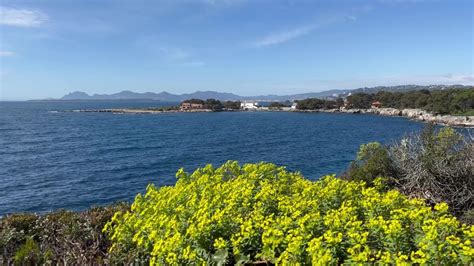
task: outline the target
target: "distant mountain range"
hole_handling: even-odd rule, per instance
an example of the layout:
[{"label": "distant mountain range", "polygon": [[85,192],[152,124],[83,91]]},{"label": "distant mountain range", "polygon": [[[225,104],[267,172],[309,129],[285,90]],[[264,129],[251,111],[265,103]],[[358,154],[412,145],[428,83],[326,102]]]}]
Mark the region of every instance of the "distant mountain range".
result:
[{"label": "distant mountain range", "polygon": [[429,90],[456,88],[473,88],[473,86],[453,85],[432,85],[428,86],[410,85],[402,85],[400,86],[383,86],[367,88],[360,88],[352,90],[330,90],[319,92],[306,93],[289,95],[271,95],[249,96],[241,96],[231,93],[227,93],[212,91],[198,91],[193,93],[179,94],[173,94],[165,91],[158,93],[148,92],[142,93],[138,93],[130,91],[124,91],[112,94],[96,94],[90,95],[84,92],[77,91],[67,94],[58,100],[152,100],[172,102],[179,102],[188,99],[209,99],[211,98],[224,101],[229,100],[233,101],[242,100],[276,101],[299,100],[309,98],[322,98],[334,96],[343,96],[352,93],[360,92],[373,93],[380,91],[405,91],[426,89]]},{"label": "distant mountain range", "polygon": [[155,93],[151,92],[142,93],[138,93],[130,91],[124,91],[112,94],[98,94],[88,95],[87,93],[78,91],[69,93],[58,100],[154,100],[172,102],[179,102],[188,99],[211,99],[211,98],[224,101],[228,100],[232,101],[243,100],[277,101],[295,100],[319,97],[326,97],[335,94],[343,94],[349,92],[349,90],[331,90],[321,92],[297,94],[291,95],[272,95],[250,96],[241,96],[231,93],[227,93],[212,91],[198,91],[193,93],[179,94],[173,94],[166,92]]}]

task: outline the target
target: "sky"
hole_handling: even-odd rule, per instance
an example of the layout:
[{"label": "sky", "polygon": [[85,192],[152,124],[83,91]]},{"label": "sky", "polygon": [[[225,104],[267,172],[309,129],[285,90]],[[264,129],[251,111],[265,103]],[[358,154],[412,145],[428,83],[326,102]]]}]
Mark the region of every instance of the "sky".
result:
[{"label": "sky", "polygon": [[371,1],[355,0],[281,0],[157,0],[153,1],[137,0],[28,0],[1,0],[0,5],[0,100],[16,100],[58,98],[72,91],[83,91],[89,93],[112,93],[122,91],[188,93],[200,90],[212,90],[242,95],[287,94],[321,91],[331,89],[350,89],[383,85],[474,84],[473,0],[375,0]]}]

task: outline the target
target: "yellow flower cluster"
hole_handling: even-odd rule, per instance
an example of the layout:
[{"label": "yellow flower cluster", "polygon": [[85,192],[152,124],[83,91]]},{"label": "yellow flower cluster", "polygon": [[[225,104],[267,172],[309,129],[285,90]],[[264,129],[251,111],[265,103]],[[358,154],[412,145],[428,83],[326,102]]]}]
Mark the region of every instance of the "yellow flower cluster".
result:
[{"label": "yellow flower cluster", "polygon": [[133,246],[142,253],[148,255],[151,264],[197,264],[201,265],[226,262],[265,261],[281,265],[297,265],[308,264],[321,265],[347,263],[371,263],[467,264],[474,263],[474,250],[472,240],[474,236],[474,227],[461,224],[447,212],[447,204],[435,205],[434,210],[419,199],[410,199],[395,190],[385,192],[381,189],[383,182],[377,180],[374,187],[367,187],[364,182],[350,182],[327,176],[315,182],[303,178],[301,174],[288,172],[282,167],[267,163],[249,164],[241,166],[236,162],[230,161],[218,168],[209,165],[190,174],[185,173],[182,169],[177,172],[177,182],[175,186],[158,188],[152,185],[148,186],[146,194],[137,196],[129,213],[117,213],[104,229],[113,242],[111,252]]}]

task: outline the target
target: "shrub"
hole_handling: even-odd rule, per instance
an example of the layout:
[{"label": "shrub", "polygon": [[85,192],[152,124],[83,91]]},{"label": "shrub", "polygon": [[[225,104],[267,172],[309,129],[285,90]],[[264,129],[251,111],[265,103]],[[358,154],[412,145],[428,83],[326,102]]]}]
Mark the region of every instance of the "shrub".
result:
[{"label": "shrub", "polygon": [[345,178],[349,180],[364,181],[370,185],[372,185],[374,180],[378,177],[388,177],[393,176],[394,172],[392,167],[387,148],[376,142],[372,142],[367,144],[361,145],[359,152],[357,154],[356,160],[352,162],[348,170],[344,175]]},{"label": "shrub", "polygon": [[474,225],[474,209],[467,210],[469,211],[464,212],[460,218],[461,221],[467,224],[469,224]]},{"label": "shrub", "polygon": [[120,210],[124,211],[128,209],[128,204],[117,204],[104,207],[96,207],[84,212],[76,212],[61,210],[42,215],[28,214],[18,214],[8,215],[0,220],[0,250],[1,254],[0,261],[10,261],[13,259],[16,263],[32,265],[41,263],[56,264],[103,264],[108,258],[107,253],[110,243],[101,230],[107,222],[111,219],[115,212]]},{"label": "shrub", "polygon": [[393,166],[396,170],[395,185],[402,192],[413,197],[417,197],[426,199],[431,203],[447,202],[454,214],[460,214],[474,207],[474,144],[471,140],[466,139],[452,128],[446,127],[436,131],[433,126],[429,126],[420,134],[412,135],[402,139],[400,142],[392,146],[389,151]]},{"label": "shrub", "polygon": [[448,205],[441,203],[432,208],[419,199],[410,199],[395,190],[384,192],[380,178],[374,181],[375,187],[369,187],[363,182],[347,181],[328,176],[314,182],[303,178],[299,173],[288,172],[283,168],[268,163],[248,164],[241,166],[236,162],[231,161],[216,169],[210,165],[189,174],[182,169],[177,172],[177,182],[175,186],[158,188],[149,184],[145,195],[137,195],[130,211],[116,213],[111,221],[104,228],[113,242],[110,251],[112,256],[148,261],[152,264],[241,264],[245,263],[312,264],[319,265],[363,262],[406,262],[440,264],[473,263],[474,251],[471,241],[474,236],[474,227],[462,224],[448,213]]},{"label": "shrub", "polygon": [[[474,143],[448,126],[436,131],[433,125],[428,125],[421,134],[415,134],[405,137],[399,142],[387,147],[382,146],[377,143],[362,144],[356,159],[343,176],[347,180],[365,181],[370,185],[378,176],[387,177],[386,182],[390,188],[396,188],[408,196],[425,199],[432,205],[443,202],[449,203],[451,213],[462,217],[464,212],[471,210],[474,205]],[[465,218],[466,222],[474,220]]]},{"label": "shrub", "polygon": [[33,265],[41,263],[42,256],[41,253],[39,246],[32,238],[27,238],[25,244],[23,244],[15,254],[14,258],[15,264],[20,265],[26,264]]}]

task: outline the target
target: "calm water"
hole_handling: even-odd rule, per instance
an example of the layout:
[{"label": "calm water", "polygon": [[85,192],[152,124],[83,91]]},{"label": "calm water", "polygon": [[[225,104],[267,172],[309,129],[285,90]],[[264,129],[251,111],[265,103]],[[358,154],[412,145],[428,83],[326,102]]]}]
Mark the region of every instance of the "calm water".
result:
[{"label": "calm water", "polygon": [[50,112],[84,108],[143,107],[160,105],[155,102],[0,102],[0,215],[13,212],[42,212],[60,208],[81,209],[122,200],[132,200],[137,193],[144,191],[147,184],[152,182],[158,185],[172,185],[175,181],[174,172],[183,166],[188,172],[209,163],[219,165],[230,159],[245,162],[267,161],[286,166],[291,170],[300,170],[308,179],[316,179],[325,174],[341,173],[354,158],[360,144],[375,141],[386,143],[397,140],[405,134],[419,130],[423,124],[402,118],[367,115],[246,112],[224,113],[186,113],[147,115],[116,115],[108,113],[90,113]]}]

